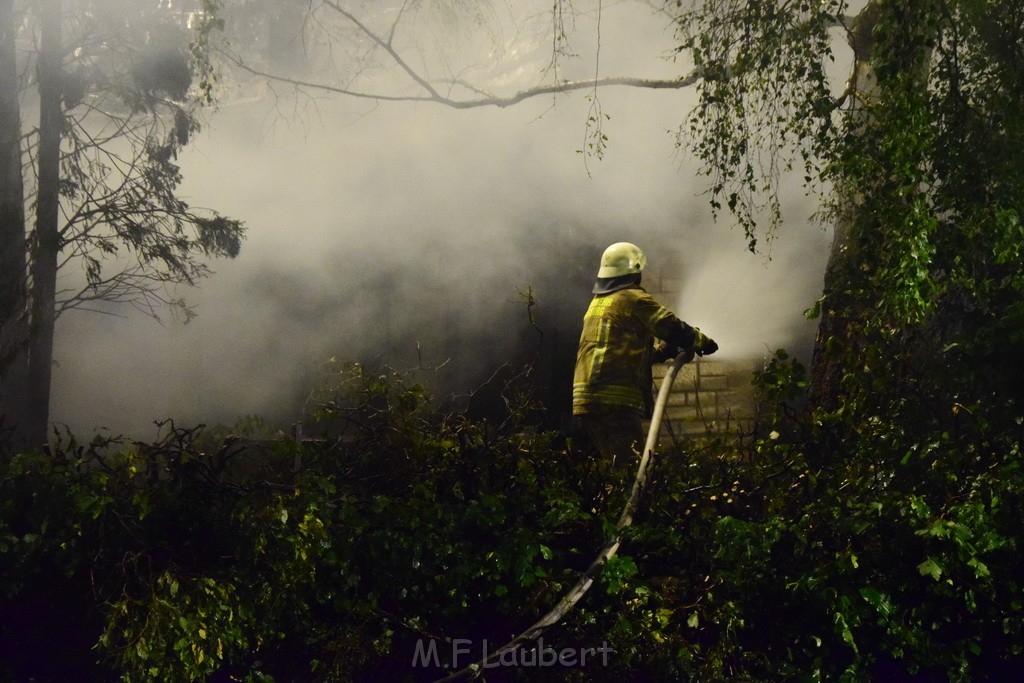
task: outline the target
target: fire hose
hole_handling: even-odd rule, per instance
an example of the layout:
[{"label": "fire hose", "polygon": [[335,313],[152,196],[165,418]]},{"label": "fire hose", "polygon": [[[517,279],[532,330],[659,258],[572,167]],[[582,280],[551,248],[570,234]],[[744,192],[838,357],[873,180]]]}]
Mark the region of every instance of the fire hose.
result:
[{"label": "fire hose", "polygon": [[614,532],[577,582],[550,611],[529,627],[483,659],[458,670],[435,683],[443,683],[456,680],[479,671],[500,660],[503,654],[538,638],[546,629],[560,621],[585,595],[610,559],[615,556],[621,544],[623,530],[632,524],[640,495],[645,485],[653,451],[657,440],[671,387],[680,369],[694,358],[693,351],[683,351],[677,355],[662,381],[654,407],[646,441],[629,497],[616,524]]}]

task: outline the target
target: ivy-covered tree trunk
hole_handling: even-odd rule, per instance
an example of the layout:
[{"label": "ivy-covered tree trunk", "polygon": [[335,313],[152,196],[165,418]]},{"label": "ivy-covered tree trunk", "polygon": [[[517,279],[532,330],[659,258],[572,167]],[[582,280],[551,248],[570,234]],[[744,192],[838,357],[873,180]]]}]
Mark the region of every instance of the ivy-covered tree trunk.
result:
[{"label": "ivy-covered tree trunk", "polygon": [[[844,196],[835,201],[832,244],[824,276],[820,315],[813,352],[809,393],[809,405],[830,410],[835,408],[840,399],[840,381],[844,371],[837,346],[845,344],[852,334],[851,325],[855,316],[850,289],[850,275],[857,266],[851,237],[853,230],[854,214],[858,209],[858,188],[840,183],[835,190]],[[874,41],[872,36],[877,20],[878,1],[872,0],[857,16],[847,36],[855,58],[851,80],[853,92],[858,94],[851,105],[855,112],[848,119],[851,134],[863,133],[869,122],[865,119],[863,103],[878,96],[877,79],[872,66]]]},{"label": "ivy-covered tree trunk", "polygon": [[832,411],[845,401],[847,389],[863,380],[873,382],[871,391],[879,391],[878,379],[888,386],[896,378],[892,370],[910,337],[921,338],[913,329],[927,320],[931,306],[932,219],[927,187],[932,124],[927,113],[929,74],[932,51],[943,17],[939,1],[927,0],[871,0],[855,19],[848,34],[855,61],[851,82],[854,98],[833,162],[835,236],[825,274],[821,313],[811,373],[811,405]]},{"label": "ivy-covered tree trunk", "polygon": [[16,442],[24,425],[22,412],[25,400],[25,379],[24,330],[26,255],[23,183],[21,160],[21,133],[18,95],[19,87],[16,65],[15,36],[16,13],[14,0],[0,0],[0,421],[0,428],[14,428]]},{"label": "ivy-covered tree trunk", "polygon": [[27,436],[34,443],[46,442],[48,428],[55,314],[57,259],[60,250],[59,211],[60,148],[63,117],[60,88],[62,67],[61,40],[61,0],[49,0],[40,5],[40,26],[41,40],[38,71],[40,99],[40,124],[38,158],[38,185],[35,239],[32,245],[31,274],[31,319],[29,341],[29,379],[27,409]]}]

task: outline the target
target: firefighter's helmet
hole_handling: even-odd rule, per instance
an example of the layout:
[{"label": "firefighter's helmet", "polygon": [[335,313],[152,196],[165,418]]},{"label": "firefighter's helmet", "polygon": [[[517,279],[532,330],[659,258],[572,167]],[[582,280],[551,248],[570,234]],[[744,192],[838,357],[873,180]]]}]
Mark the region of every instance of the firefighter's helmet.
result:
[{"label": "firefighter's helmet", "polygon": [[619,242],[609,246],[602,255],[600,268],[596,277],[609,278],[632,274],[639,274],[646,266],[647,260],[641,249],[632,243],[624,242]]}]

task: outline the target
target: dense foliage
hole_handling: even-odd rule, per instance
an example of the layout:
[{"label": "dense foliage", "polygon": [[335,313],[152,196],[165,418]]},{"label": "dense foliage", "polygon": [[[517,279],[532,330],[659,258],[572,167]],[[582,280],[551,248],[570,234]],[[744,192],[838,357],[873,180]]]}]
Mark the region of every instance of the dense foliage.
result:
[{"label": "dense foliage", "polygon": [[[564,436],[530,428],[532,406],[519,385],[509,387],[503,421],[469,421],[461,411],[440,411],[409,377],[351,366],[336,374],[335,390],[317,393],[323,441],[262,436],[258,421],[240,425],[232,435],[165,424],[157,441],[145,444],[98,438],[86,445],[66,436],[48,452],[5,458],[0,476],[0,643],[1,679],[88,677],[99,680],[432,680],[480,655],[485,639],[492,651],[547,610],[590,562],[605,535],[604,484],[585,455],[567,450]],[[1020,423],[1001,431],[965,411],[937,416],[947,432],[882,421],[859,425],[854,439],[837,422],[827,431],[848,436],[825,450],[821,432],[791,408],[806,383],[801,366],[779,353],[758,377],[765,407],[757,433],[671,449],[659,458],[638,519],[619,555],[575,611],[545,634],[543,647],[558,653],[607,646],[612,653],[570,666],[526,666],[483,672],[487,675],[561,680],[862,678],[881,671],[930,672],[963,681],[1007,671],[1024,656],[1024,593],[1019,576],[1020,510],[1024,488],[1019,451]]]},{"label": "dense foliage", "polygon": [[[840,648],[821,647],[823,671],[837,673],[846,659],[852,676],[873,658],[879,667],[931,668],[943,678],[968,679],[997,674],[1000,659],[1020,657],[1021,584],[1012,573],[1021,551],[1013,519],[1021,493],[1021,364],[1022,236],[1021,79],[1024,74],[1024,3],[977,0],[870,0],[850,18],[847,2],[761,4],[759,11],[746,3],[700,3],[685,17],[686,49],[710,72],[690,129],[716,196],[728,202],[752,240],[759,207],[753,198],[766,191],[773,221],[772,179],[795,157],[809,185],[825,183],[823,206],[835,221],[837,238],[817,313],[822,315],[813,394],[800,459],[808,469],[781,511],[752,528],[751,542],[812,560],[804,576],[777,577],[765,590],[784,584],[799,611],[819,602],[804,618],[817,645],[813,615],[830,615]],[[828,31],[844,30],[855,60],[845,91],[838,97],[826,74],[835,55]],[[934,582],[922,585],[914,572]],[[775,668],[789,656],[774,656]]]},{"label": "dense foliage", "polygon": [[[680,141],[692,146],[711,182],[712,207],[727,207],[743,227],[752,247],[783,222],[777,193],[787,171],[803,175],[806,189],[820,191],[822,213],[835,225],[835,241],[826,274],[823,295],[813,312],[822,316],[813,376],[816,402],[831,410],[845,402],[853,414],[875,393],[917,401],[919,381],[930,386],[923,392],[939,402],[930,411],[949,411],[955,399],[967,406],[984,394],[1012,407],[1019,401],[1022,207],[1024,172],[1019,153],[1024,143],[1020,90],[1024,69],[1024,4],[1019,0],[892,0],[761,3],[710,0],[679,4],[680,49],[706,74]],[[893,410],[880,400],[877,410],[891,417]]]}]

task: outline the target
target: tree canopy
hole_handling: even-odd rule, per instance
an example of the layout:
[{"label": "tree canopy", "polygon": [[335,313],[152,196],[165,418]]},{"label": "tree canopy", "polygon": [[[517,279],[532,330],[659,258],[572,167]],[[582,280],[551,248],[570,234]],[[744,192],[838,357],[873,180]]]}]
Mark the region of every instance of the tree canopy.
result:
[{"label": "tree canopy", "polygon": [[[216,20],[201,3],[175,9],[163,4],[109,0],[70,0],[66,2],[4,3],[5,71],[15,88],[5,91],[4,140],[18,140],[6,160],[18,170],[5,176],[4,192],[14,207],[31,206],[36,216],[31,228],[23,223],[24,215],[4,212],[4,279],[17,294],[4,309],[5,403],[25,410],[7,412],[29,442],[46,441],[54,319],[74,308],[109,311],[108,304],[127,304],[155,317],[164,305],[192,314],[174,285],[189,285],[210,273],[204,258],[238,254],[242,232],[241,223],[207,210],[192,208],[175,194],[182,177],[175,157],[200,126],[199,108],[210,101],[212,82],[205,41]],[[27,366],[27,380],[18,380],[22,365]],[[37,116],[39,126],[27,126]]]}]

